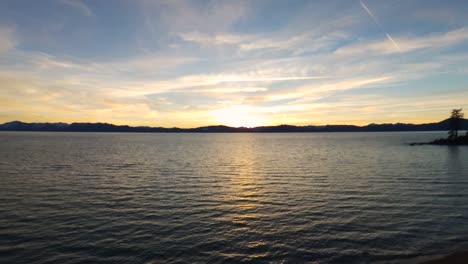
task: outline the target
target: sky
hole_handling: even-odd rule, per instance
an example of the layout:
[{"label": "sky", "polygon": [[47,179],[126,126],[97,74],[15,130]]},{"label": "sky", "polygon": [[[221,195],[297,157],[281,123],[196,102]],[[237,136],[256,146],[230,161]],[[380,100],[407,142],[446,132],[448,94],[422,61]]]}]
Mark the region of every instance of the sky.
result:
[{"label": "sky", "polygon": [[229,126],[355,124],[406,122],[419,123],[439,121],[447,118],[452,108],[468,107],[468,1],[396,0],[281,1],[271,0],[234,1],[96,0],[1,0],[0,5],[0,122],[19,120],[27,122],[102,122],[139,126],[190,127],[221,124]]}]

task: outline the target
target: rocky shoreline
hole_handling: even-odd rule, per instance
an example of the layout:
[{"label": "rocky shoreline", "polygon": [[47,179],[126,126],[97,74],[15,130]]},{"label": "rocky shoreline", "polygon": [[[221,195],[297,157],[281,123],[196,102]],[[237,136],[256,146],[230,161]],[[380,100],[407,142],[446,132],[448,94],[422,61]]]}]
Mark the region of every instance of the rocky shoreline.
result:
[{"label": "rocky shoreline", "polygon": [[468,135],[464,136],[457,137],[456,139],[438,139],[430,142],[416,143],[410,143],[411,146],[420,145],[468,145]]}]

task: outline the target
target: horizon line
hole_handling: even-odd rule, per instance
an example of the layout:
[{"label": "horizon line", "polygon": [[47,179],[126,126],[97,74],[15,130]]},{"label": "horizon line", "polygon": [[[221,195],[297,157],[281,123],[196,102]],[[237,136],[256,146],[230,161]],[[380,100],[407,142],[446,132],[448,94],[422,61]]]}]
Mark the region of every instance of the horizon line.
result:
[{"label": "horizon line", "polygon": [[[196,129],[210,127],[221,127],[241,129],[252,129],[266,127],[293,126],[291,127],[315,127],[338,126],[343,126],[366,127],[372,125],[395,125],[399,124],[408,125],[420,125],[433,124],[440,123],[451,118],[447,118],[439,121],[434,121],[422,123],[406,123],[402,122],[388,123],[367,123],[366,125],[344,124],[320,124],[312,125],[314,124],[303,125],[283,124],[273,125],[251,126],[253,127],[245,126],[230,126],[221,124],[213,125],[208,125],[193,127],[175,127],[177,126],[169,127],[158,126],[138,125],[129,125],[125,124],[121,125],[105,122],[64,122],[26,122],[18,120],[8,121],[0,124],[1,127],[6,124],[13,123],[17,122],[25,124],[64,124],[68,125],[77,124],[103,124],[110,125],[118,127],[141,128],[152,128],[175,129]],[[463,118],[461,119],[468,120],[468,119]]]}]

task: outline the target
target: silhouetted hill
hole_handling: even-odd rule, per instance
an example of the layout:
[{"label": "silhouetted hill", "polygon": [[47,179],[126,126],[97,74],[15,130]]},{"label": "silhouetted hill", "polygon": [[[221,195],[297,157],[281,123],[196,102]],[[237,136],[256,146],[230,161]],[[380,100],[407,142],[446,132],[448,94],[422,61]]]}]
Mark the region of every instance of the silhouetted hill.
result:
[{"label": "silhouetted hill", "polygon": [[[406,124],[402,123],[390,124],[370,124],[365,126],[343,125],[305,126],[280,125],[276,126],[263,126],[251,128],[241,127],[237,128],[219,125],[220,126],[209,126],[194,128],[178,128],[148,127],[145,126],[133,127],[125,125],[116,125],[105,123],[73,123],[69,124],[65,123],[26,123],[19,121],[8,122],[0,125],[0,131],[45,131],[68,132],[151,132],[155,133],[160,132],[186,132],[209,133],[226,133],[249,132],[269,133],[288,132],[373,132],[396,131],[443,131],[448,130],[449,124],[449,118],[438,123],[416,124]],[[461,130],[468,130],[468,119],[461,119]]]}]

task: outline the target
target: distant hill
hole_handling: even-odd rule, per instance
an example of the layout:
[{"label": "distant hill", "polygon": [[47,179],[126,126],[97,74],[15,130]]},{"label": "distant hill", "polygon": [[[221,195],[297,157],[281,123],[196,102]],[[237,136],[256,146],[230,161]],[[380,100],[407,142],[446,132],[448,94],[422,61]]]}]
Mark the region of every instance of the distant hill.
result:
[{"label": "distant hill", "polygon": [[[174,128],[152,127],[141,126],[135,127],[124,125],[116,125],[105,123],[73,123],[69,124],[65,123],[27,123],[19,121],[8,122],[0,125],[0,131],[42,131],[65,132],[150,132],[154,133],[169,132],[185,132],[208,133],[227,133],[250,132],[267,133],[290,132],[373,132],[396,131],[444,131],[448,130],[449,124],[449,118],[438,123],[416,124],[406,124],[402,123],[390,124],[370,124],[365,126],[343,125],[305,126],[280,125],[276,126],[263,126],[251,128],[239,127],[239,128],[224,126],[209,126],[194,128]],[[461,119],[461,130],[468,130],[468,119]]]}]

